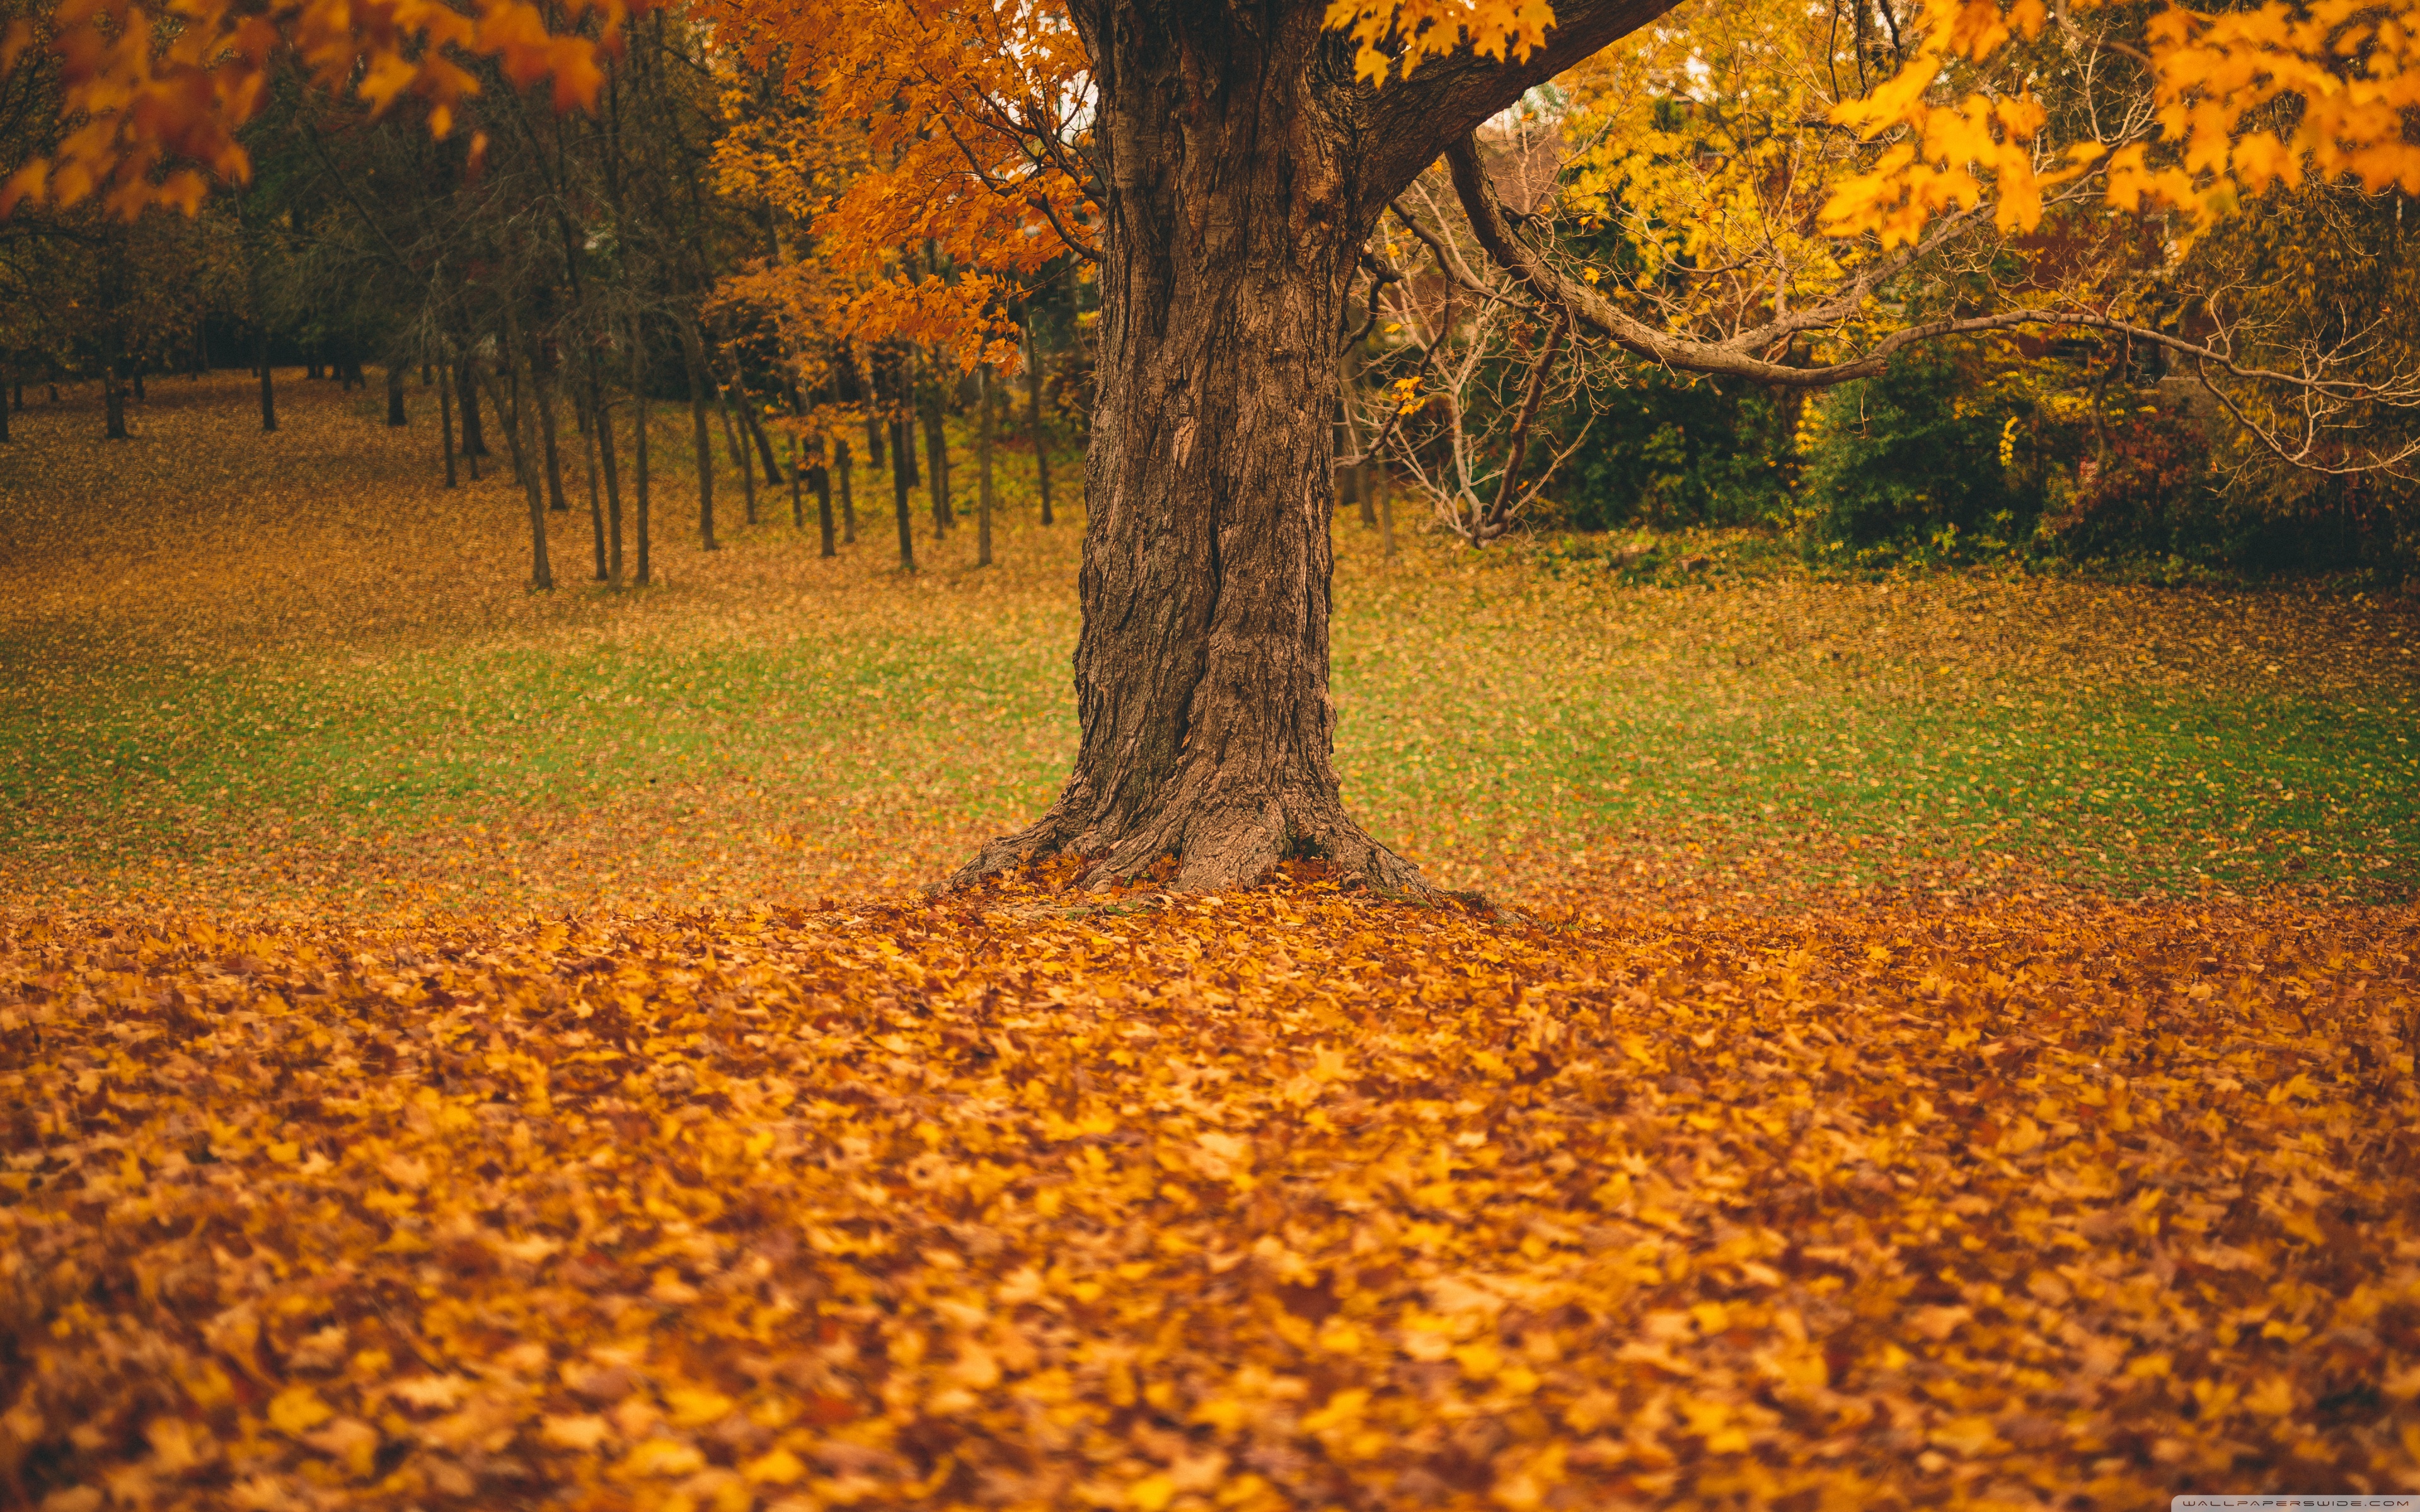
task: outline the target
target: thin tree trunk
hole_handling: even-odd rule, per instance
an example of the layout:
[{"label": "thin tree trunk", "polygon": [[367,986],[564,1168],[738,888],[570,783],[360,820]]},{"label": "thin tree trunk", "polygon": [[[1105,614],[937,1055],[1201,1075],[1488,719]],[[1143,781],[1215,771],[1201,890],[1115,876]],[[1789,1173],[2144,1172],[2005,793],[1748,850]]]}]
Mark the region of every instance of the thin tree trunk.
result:
[{"label": "thin tree trunk", "polygon": [[854,544],[857,536],[852,483],[853,464],[847,441],[836,438],[834,441],[841,503],[844,544]]},{"label": "thin tree trunk", "polygon": [[582,442],[584,471],[591,518],[595,580],[613,582],[613,579],[605,538],[606,529],[599,483],[597,453],[595,430],[588,419],[587,390],[575,387],[574,393],[576,424]]},{"label": "thin tree trunk", "polygon": [[[508,356],[507,375],[498,375],[483,363],[478,365],[477,378],[488,388],[491,406],[500,421],[511,422],[504,426],[507,459],[517,482],[533,490],[540,490],[535,465],[525,465],[525,452],[535,445],[534,438],[524,446],[527,417],[509,402],[503,380],[518,367],[516,353]],[[540,506],[543,510],[543,493],[539,492]]]},{"label": "thin tree trunk", "polygon": [[256,338],[262,429],[265,433],[275,432],[278,427],[274,399],[273,381],[270,363],[268,332],[265,325],[259,329]]},{"label": "thin tree trunk", "polygon": [[869,402],[865,414],[866,446],[866,466],[870,471],[878,471],[884,467],[884,454],[881,423],[875,411],[875,407]]},{"label": "thin tree trunk", "polygon": [[139,360],[132,364],[131,370],[133,397],[137,403],[147,403],[147,399],[145,390],[145,381],[144,365]]},{"label": "thin tree trunk", "polygon": [[438,385],[441,407],[441,427],[444,471],[444,486],[450,489],[458,486],[457,472],[454,417],[452,400],[452,385],[450,381]]},{"label": "thin tree trunk", "polygon": [[[553,587],[546,531],[547,503],[533,455],[537,443],[532,406],[508,405],[503,383],[485,364],[479,364],[478,377],[489,389],[491,400],[500,418],[510,416],[513,423],[506,430],[509,456],[527,501],[533,535],[533,586],[543,591]],[[508,365],[507,374],[517,388],[523,356],[519,346],[517,321],[508,303],[503,348]]]},{"label": "thin tree trunk", "polygon": [[913,572],[915,567],[909,502],[909,483],[906,469],[895,464],[906,455],[912,443],[908,434],[908,422],[903,417],[892,421],[890,440],[894,461],[892,473],[901,564],[902,571]]},{"label": "thin tree trunk", "polygon": [[1392,562],[1397,552],[1392,496],[1389,478],[1383,459],[1373,456],[1366,464],[1366,474],[1376,496],[1381,532],[1383,560]]},{"label": "thin tree trunk", "polygon": [[478,478],[477,459],[490,455],[484,439],[484,431],[476,395],[478,365],[475,357],[466,355],[456,364],[455,380],[460,409],[460,452],[472,464],[472,476],[474,481]]},{"label": "thin tree trunk", "polygon": [[[613,424],[594,353],[590,360],[591,427],[604,479],[607,512],[607,562],[610,585],[618,590],[624,583],[624,544],[622,495],[620,491]],[[634,389],[633,406],[643,410],[644,401]]]},{"label": "thin tree trunk", "polygon": [[993,408],[988,368],[978,367],[976,376],[977,393],[978,539],[977,566],[982,567],[992,565],[993,455]]},{"label": "thin tree trunk", "polygon": [[116,359],[111,358],[103,365],[103,382],[105,439],[121,440],[129,439],[125,414],[125,393]]},{"label": "thin tree trunk", "polygon": [[[647,395],[644,380],[644,363],[639,322],[632,316],[631,374],[633,418],[633,483],[635,566],[634,582],[641,587],[651,582],[651,548]],[[710,494],[706,503],[706,519],[710,529]],[[698,429],[703,440],[703,418],[700,410]],[[619,542],[618,523],[614,533],[615,545]]]},{"label": "thin tree trunk", "polygon": [[400,428],[409,424],[404,394],[405,378],[403,367],[398,363],[389,362],[386,372],[387,406],[386,424],[392,428]]},{"label": "thin tree trunk", "polygon": [[804,525],[799,457],[800,444],[795,434],[791,439],[792,458],[789,472],[789,487],[793,506],[794,529],[803,531]]},{"label": "thin tree trunk", "polygon": [[1539,350],[1510,441],[1504,469],[1494,504],[1474,522],[1474,542],[1494,538],[1508,529],[1511,511],[1518,496],[1518,475],[1525,457],[1531,429],[1557,351],[1569,327],[1570,316],[1567,311],[1559,314]]},{"label": "thin tree trunk", "polygon": [[950,496],[945,409],[938,379],[927,385],[921,407],[925,440],[929,495],[937,538],[947,534],[954,518]]},{"label": "thin tree trunk", "polygon": [[729,387],[718,384],[717,397],[727,447],[743,484],[743,511],[745,523],[753,526],[757,519],[753,466],[735,426]]},{"label": "thin tree trunk", "polygon": [[1046,527],[1054,523],[1049,470],[1047,436],[1044,424],[1042,406],[1041,356],[1037,334],[1029,322],[1027,340],[1026,382],[1029,409],[1028,425],[1034,452],[1040,503],[1040,523]]},{"label": "thin tree trunk", "polygon": [[497,334],[498,348],[503,364],[494,392],[502,394],[495,405],[507,435],[508,455],[517,482],[535,483],[534,448],[525,448],[520,443],[526,431],[521,380],[521,354],[516,349],[507,349],[505,331],[500,329]]},{"label": "thin tree trunk", "polygon": [[684,356],[690,380],[699,495],[699,515],[701,537],[706,550],[719,549],[714,533],[713,501],[713,462],[708,431],[702,344],[694,331],[685,326],[681,330]]},{"label": "thin tree trunk", "polygon": [[836,557],[835,528],[830,473],[826,465],[819,461],[809,470],[810,484],[817,499],[821,555],[826,558]]},{"label": "thin tree trunk", "polygon": [[[782,470],[778,463],[775,452],[762,424],[755,406],[742,402],[739,411],[748,435],[752,437],[759,455],[762,460],[768,487],[782,479]],[[743,390],[742,400],[746,397]]]},{"label": "thin tree trunk", "polygon": [[552,374],[540,366],[540,354],[534,349],[529,356],[532,384],[536,392],[535,408],[540,428],[550,509],[556,512],[568,512],[568,503],[562,485],[558,445],[555,386]]}]

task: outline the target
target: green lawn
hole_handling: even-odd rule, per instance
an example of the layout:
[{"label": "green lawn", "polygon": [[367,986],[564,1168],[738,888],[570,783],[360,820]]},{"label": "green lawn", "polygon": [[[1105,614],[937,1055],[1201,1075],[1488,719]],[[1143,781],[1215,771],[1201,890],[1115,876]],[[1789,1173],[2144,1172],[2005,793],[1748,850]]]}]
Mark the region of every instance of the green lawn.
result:
[{"label": "green lawn", "polygon": [[[0,460],[0,486],[33,501],[10,540],[0,650],[23,672],[0,697],[0,876],[18,903],[345,900],[451,908],[607,906],[635,898],[725,901],[895,887],[938,877],[970,844],[1046,805],[1072,750],[1075,524],[1032,525],[1029,456],[1004,461],[1001,567],[972,569],[970,528],[937,545],[918,495],[920,575],[897,576],[888,519],[863,510],[860,543],[826,564],[780,507],[745,531],[727,478],[723,552],[694,550],[674,479],[658,495],[662,586],[616,595],[585,582],[585,509],[554,520],[558,589],[527,593],[525,520],[507,483],[441,494],[402,432],[303,392],[283,474],[317,495],[270,505],[241,462],[261,445],[203,404],[158,424],[230,453],[220,493],[111,518],[98,558],[72,491],[140,496],[159,453],[107,449],[37,413]],[[1891,582],[1818,581],[1773,565],[1616,579],[1508,548],[1476,558],[1417,539],[1390,564],[1350,520],[1341,523],[1335,672],[1346,795],[1372,828],[1450,883],[1521,896],[1701,889],[1752,903],[1875,885],[2079,887],[2130,895],[2279,888],[2362,900],[2401,899],[2420,873],[2420,719],[2411,657],[2420,617],[2361,600],[1951,577]],[[861,474],[861,503],[889,493]]]}]

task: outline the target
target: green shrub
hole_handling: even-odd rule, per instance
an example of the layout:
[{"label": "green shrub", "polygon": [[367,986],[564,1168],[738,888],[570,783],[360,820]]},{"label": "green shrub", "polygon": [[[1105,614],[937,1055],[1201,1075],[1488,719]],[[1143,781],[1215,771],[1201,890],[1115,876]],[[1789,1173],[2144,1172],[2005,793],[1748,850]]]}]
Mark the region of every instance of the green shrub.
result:
[{"label": "green shrub", "polygon": [[1816,400],[1802,490],[1805,549],[1818,557],[1845,551],[1863,557],[1909,555],[1957,560],[2005,551],[2030,532],[2040,504],[2039,494],[2013,482],[2002,456],[2002,437],[2020,411],[2014,403],[1992,400],[1971,372],[1952,354],[1935,350],[1904,355],[1879,377],[1840,385]]},{"label": "green shrub", "polygon": [[1574,530],[1597,531],[1644,526],[1655,529],[1761,524],[1788,518],[1794,399],[1743,384],[1720,386],[1706,378],[1689,379],[1650,367],[1622,386],[1604,385],[1586,395],[1595,413],[1573,412],[1555,417],[1554,434],[1570,437],[1587,421],[1589,431],[1551,492],[1561,506],[1554,522]]}]

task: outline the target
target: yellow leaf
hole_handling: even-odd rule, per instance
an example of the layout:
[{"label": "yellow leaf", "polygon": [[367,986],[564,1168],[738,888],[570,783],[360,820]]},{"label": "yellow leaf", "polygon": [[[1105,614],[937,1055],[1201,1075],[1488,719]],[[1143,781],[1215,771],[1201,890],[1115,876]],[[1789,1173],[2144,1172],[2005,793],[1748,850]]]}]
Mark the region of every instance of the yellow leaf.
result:
[{"label": "yellow leaf", "polygon": [[806,1468],[803,1462],[788,1449],[778,1447],[767,1454],[742,1466],[741,1473],[746,1479],[753,1483],[787,1486],[796,1483],[805,1473]]},{"label": "yellow leaf", "polygon": [[737,1404],[728,1396],[709,1389],[691,1387],[680,1387],[665,1392],[664,1396],[672,1423],[680,1427],[696,1427],[718,1422],[730,1415]]},{"label": "yellow leaf", "polygon": [[543,1419],[541,1435],[548,1443],[566,1448],[583,1451],[592,1449],[613,1433],[605,1417],[594,1414],[549,1415]]},{"label": "yellow leaf", "polygon": [[622,1460],[616,1470],[624,1475],[678,1476],[691,1474],[706,1465],[705,1456],[692,1445],[663,1438],[651,1438],[639,1444]]},{"label": "yellow leaf", "polygon": [[1171,1476],[1161,1473],[1140,1478],[1127,1488],[1127,1503],[1139,1512],[1160,1512],[1173,1500],[1178,1489]]},{"label": "yellow leaf", "polygon": [[334,1410],[320,1398],[314,1389],[306,1385],[297,1385],[288,1388],[272,1398],[268,1409],[268,1419],[272,1427],[288,1435],[299,1435],[317,1427],[334,1415]]}]

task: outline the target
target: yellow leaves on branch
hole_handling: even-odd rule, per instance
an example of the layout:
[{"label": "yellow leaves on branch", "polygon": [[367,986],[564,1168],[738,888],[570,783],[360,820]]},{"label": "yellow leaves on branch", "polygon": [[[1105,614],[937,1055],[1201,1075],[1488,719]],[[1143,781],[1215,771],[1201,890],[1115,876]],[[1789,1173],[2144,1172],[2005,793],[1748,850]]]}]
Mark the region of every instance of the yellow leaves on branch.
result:
[{"label": "yellow leaves on branch", "polygon": [[1839,102],[1830,116],[1869,140],[1899,133],[1871,169],[1842,183],[1823,209],[1823,225],[1834,234],[1873,233],[1885,248],[1917,241],[1933,220],[1994,199],[1994,222],[2002,230],[2029,230],[2040,221],[2040,190],[2059,177],[2038,174],[2032,142],[2048,117],[2040,101],[2024,92],[1993,96],[1974,92],[1942,101],[1938,86],[1954,60],[1988,62],[2016,35],[2031,39],[2047,20],[2040,0],[2018,0],[2005,16],[1997,0],[1964,0],[1923,32],[1913,54],[1898,73],[1866,96]]},{"label": "yellow leaves on branch", "polygon": [[2148,65],[2158,135],[2145,140],[2082,140],[2044,162],[2035,144],[2049,117],[2024,80],[1989,89],[1969,76],[1962,89],[1943,87],[1963,62],[1978,76],[2016,38],[2034,39],[2046,23],[2041,0],[1957,0],[1918,8],[1920,40],[1902,70],[1869,95],[1838,104],[1831,116],[1869,140],[1894,139],[1871,169],[1841,185],[1823,211],[1825,227],[1837,234],[1872,233],[1885,248],[1916,241],[1934,219],[1993,200],[1995,223],[2004,230],[2031,231],[2041,220],[2041,191],[2097,167],[2104,171],[2106,202],[2127,211],[2169,205],[2206,224],[2273,185],[2292,188],[2308,177],[2420,194],[2420,143],[2408,139],[2404,122],[2420,105],[2420,33],[2409,0],[2384,6],[2340,0],[2309,7],[2277,0],[2250,10],[2210,15],[2173,5],[2150,17],[2136,56]]},{"label": "yellow leaves on branch", "polygon": [[2387,918],[2159,909],[1839,915],[1793,922],[1514,924],[1369,902],[1307,878],[1227,898],[1072,897],[1030,886],[846,914],[678,917],[397,933],[223,932],[209,923],[17,926],[0,954],[0,1303],[24,1362],[0,1414],[0,1455],[36,1504],[319,1505],[500,1504],[544,1489],[568,1505],[1092,1505],[1171,1512],[1334,1504],[1942,1504],[1993,1484],[2069,1489],[2118,1506],[2208,1484],[2420,1485],[2420,1091],[2411,929]]},{"label": "yellow leaves on branch", "polygon": [[1348,34],[1356,45],[1356,76],[1376,83],[1410,75],[1426,60],[1451,54],[1467,43],[1477,54],[1501,61],[1519,61],[1542,43],[1553,21],[1552,8],[1543,0],[1329,0],[1325,18],[1326,28]]},{"label": "yellow leaves on branch", "polygon": [[[275,59],[293,57],[317,86],[383,111],[409,95],[424,101],[435,135],[449,134],[453,105],[480,87],[458,57],[495,57],[511,82],[524,88],[551,78],[557,109],[591,103],[602,80],[596,52],[616,45],[624,19],[659,0],[570,0],[551,13],[526,0],[477,0],[468,13],[437,0],[271,0],[263,6],[223,0],[64,0],[43,27],[22,15],[0,39],[0,70],[15,68],[34,47],[51,47],[61,59],[65,116],[77,123],[53,156],[29,162],[0,187],[0,216],[24,199],[67,207],[97,193],[113,212],[129,216],[156,204],[194,211],[213,180],[232,184],[249,177],[251,159],[237,134],[256,115]],[[593,16],[600,40],[575,34]]]}]

